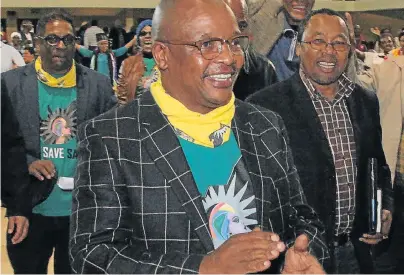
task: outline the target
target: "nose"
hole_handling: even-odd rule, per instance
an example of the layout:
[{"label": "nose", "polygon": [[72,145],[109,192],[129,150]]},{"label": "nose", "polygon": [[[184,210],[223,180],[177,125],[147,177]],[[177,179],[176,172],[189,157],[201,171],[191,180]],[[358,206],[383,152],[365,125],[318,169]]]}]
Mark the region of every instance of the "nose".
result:
[{"label": "nose", "polygon": [[64,40],[60,40],[57,44],[56,47],[59,48],[66,48],[66,46],[63,41]]},{"label": "nose", "polygon": [[223,43],[221,46],[221,50],[219,56],[216,58],[217,62],[223,63],[227,65],[233,64],[234,62],[234,53],[231,51],[230,46],[228,43]]},{"label": "nose", "polygon": [[331,44],[329,43],[326,45],[325,52],[330,53],[334,53],[335,51],[334,46]]}]

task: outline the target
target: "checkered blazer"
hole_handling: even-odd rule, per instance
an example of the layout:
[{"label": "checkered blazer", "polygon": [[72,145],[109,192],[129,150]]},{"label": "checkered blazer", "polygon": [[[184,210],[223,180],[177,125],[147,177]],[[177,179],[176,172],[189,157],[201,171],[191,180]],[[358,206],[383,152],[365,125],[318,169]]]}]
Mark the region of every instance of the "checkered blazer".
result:
[{"label": "checkered blazer", "polygon": [[[75,273],[197,273],[203,257],[214,250],[201,197],[177,137],[168,121],[157,106],[150,92],[146,92],[143,96],[123,107],[113,110],[94,119],[79,129],[79,154],[75,188],[73,192],[73,206],[70,233],[70,258]],[[242,152],[242,157],[250,176],[255,195],[258,222],[265,230],[277,233],[289,246],[300,233],[306,233],[310,239],[310,250],[322,262],[329,257],[328,250],[322,239],[323,230],[314,211],[307,205],[292,158],[284,125],[280,117],[275,113],[247,103],[236,101],[236,113],[231,127]]]}]

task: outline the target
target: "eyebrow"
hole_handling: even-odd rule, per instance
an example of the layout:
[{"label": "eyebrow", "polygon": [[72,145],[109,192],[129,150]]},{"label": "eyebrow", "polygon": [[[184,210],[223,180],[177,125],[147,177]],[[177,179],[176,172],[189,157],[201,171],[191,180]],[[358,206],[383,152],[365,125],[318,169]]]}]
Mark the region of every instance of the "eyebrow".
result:
[{"label": "eyebrow", "polygon": [[[198,40],[201,40],[215,38],[219,38],[221,37],[211,35],[211,34],[206,33],[202,35],[201,35]],[[241,31],[237,31],[237,30],[233,32],[232,35],[232,36],[241,35],[242,33]]]},{"label": "eyebrow", "polygon": [[[334,39],[337,38],[343,38],[349,40],[347,36],[341,33],[334,37]],[[315,32],[314,36],[321,35],[325,35],[325,33],[320,32],[316,31],[318,32]]]}]

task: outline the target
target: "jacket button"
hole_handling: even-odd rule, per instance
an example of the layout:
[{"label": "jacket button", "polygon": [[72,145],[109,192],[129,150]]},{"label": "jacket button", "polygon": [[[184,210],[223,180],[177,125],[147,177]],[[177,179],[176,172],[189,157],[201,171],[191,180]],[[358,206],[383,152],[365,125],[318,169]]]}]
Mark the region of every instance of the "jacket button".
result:
[{"label": "jacket button", "polygon": [[141,258],[144,260],[149,260],[151,258],[151,254],[148,252],[143,252]]}]

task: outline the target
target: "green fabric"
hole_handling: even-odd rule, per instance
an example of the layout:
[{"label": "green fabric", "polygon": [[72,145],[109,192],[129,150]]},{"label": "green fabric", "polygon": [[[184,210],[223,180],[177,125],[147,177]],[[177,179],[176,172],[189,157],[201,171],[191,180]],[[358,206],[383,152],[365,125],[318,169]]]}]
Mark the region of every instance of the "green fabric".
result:
[{"label": "green fabric", "polygon": [[150,76],[155,65],[156,64],[154,59],[152,58],[143,58],[144,63],[145,65],[145,69],[144,76]]},{"label": "green fabric", "polygon": [[[98,54],[97,67],[97,71],[102,74],[108,77],[110,77],[110,72],[108,62],[108,54],[104,53],[100,53]],[[86,57],[90,58],[94,55],[94,51],[89,50],[83,47],[80,47],[79,50],[80,54]],[[112,51],[115,57],[119,57],[127,53],[128,49],[129,48],[123,47],[120,48]]]},{"label": "green fabric", "polygon": [[[77,92],[76,87],[70,88],[52,88],[38,81],[39,95],[39,112],[41,120],[40,133],[41,159],[52,160],[55,166],[57,178],[64,177],[74,178],[77,161],[76,148],[77,144],[76,135],[76,108]],[[71,212],[72,196],[71,191],[64,191],[56,184],[49,197],[42,203],[33,208],[33,212],[47,216],[69,216]]]},{"label": "green fabric", "polygon": [[213,148],[207,147],[193,143],[181,138],[179,140],[192,173],[198,189],[202,196],[204,197],[207,191],[210,186],[223,185],[227,184],[234,168],[241,156],[240,150],[233,133],[231,133],[229,141],[220,146]]}]

